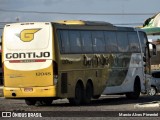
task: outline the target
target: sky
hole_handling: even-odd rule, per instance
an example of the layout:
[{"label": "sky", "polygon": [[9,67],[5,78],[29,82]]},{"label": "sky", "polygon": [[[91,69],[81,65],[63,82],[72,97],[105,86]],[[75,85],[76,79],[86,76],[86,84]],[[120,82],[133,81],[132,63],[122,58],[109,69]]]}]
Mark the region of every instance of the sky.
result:
[{"label": "sky", "polygon": [[100,21],[104,21],[109,22],[115,25],[128,26],[138,26],[143,24],[144,20],[150,17],[159,12],[160,12],[160,0],[0,0],[0,34],[1,34],[4,24],[12,22],[33,22],[38,21],[45,22],[61,20],[81,20]]}]

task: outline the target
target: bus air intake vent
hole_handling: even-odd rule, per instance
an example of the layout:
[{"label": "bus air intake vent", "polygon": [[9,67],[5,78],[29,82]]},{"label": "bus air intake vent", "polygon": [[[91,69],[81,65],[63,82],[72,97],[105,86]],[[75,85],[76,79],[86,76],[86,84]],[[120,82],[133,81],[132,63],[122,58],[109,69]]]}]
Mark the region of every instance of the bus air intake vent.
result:
[{"label": "bus air intake vent", "polygon": [[61,76],[61,93],[67,93],[67,88],[68,74],[66,73],[62,73]]}]

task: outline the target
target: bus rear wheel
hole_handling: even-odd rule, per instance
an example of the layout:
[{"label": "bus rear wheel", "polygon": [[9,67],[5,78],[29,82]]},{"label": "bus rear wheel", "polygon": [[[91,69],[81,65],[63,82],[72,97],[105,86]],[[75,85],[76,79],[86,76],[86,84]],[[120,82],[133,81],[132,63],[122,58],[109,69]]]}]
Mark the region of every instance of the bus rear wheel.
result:
[{"label": "bus rear wheel", "polygon": [[92,95],[93,97],[93,87],[91,83],[89,82],[87,82],[86,87],[85,93],[83,99],[83,103],[85,104],[89,104],[91,101]]},{"label": "bus rear wheel", "polygon": [[75,88],[75,97],[73,98],[69,98],[69,102],[74,105],[80,105],[81,104],[84,93],[84,91],[82,85],[79,83],[78,82]]},{"label": "bus rear wheel", "polygon": [[25,99],[25,103],[30,106],[31,105],[35,105],[36,104],[36,100],[31,98],[27,99]]}]

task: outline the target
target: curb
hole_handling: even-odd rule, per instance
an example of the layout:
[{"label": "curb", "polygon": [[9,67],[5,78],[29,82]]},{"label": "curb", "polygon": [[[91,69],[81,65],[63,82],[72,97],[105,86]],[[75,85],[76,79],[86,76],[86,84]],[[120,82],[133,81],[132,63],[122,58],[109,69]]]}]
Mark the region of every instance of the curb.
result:
[{"label": "curb", "polygon": [[134,105],[134,108],[154,108],[152,107],[156,108],[154,107],[160,107],[160,102],[156,101],[152,101],[154,102],[142,103]]}]

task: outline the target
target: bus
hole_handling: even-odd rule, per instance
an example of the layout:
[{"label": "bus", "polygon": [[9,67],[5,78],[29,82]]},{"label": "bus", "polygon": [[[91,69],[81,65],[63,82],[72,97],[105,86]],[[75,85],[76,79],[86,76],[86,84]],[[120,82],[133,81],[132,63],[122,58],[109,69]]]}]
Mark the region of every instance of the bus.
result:
[{"label": "bus", "polygon": [[119,27],[107,22],[86,21],[78,20],[63,20],[56,22],[36,22],[14,23],[5,25],[2,40],[2,60],[4,72],[4,86],[3,90],[5,98],[18,98],[25,99],[26,105],[35,105],[37,101],[44,104],[50,105],[54,99],[67,98],[71,104],[77,105],[90,103],[92,98],[96,99],[100,97],[101,94],[126,94],[127,97],[131,99],[137,99],[141,92],[146,92],[147,88],[147,79],[146,75],[150,73],[150,61],[151,53],[150,55],[146,34],[141,30],[129,27]]},{"label": "bus", "polygon": [[[3,79],[2,66],[2,62],[0,62],[0,86],[4,85],[3,84]],[[0,41],[0,60],[2,60],[2,40],[1,42],[2,38],[2,35],[0,38],[1,38]]]}]

